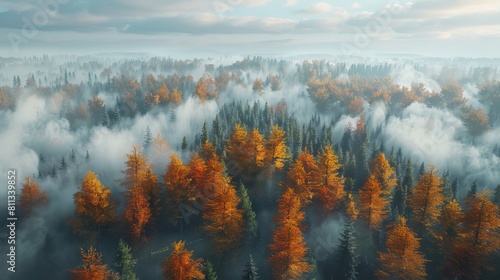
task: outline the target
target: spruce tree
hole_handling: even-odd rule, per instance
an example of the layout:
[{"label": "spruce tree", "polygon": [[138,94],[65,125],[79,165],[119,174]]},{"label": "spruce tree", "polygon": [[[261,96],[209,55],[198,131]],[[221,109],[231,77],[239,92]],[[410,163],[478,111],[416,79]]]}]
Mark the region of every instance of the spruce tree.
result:
[{"label": "spruce tree", "polygon": [[152,142],[152,133],[151,133],[149,125],[148,125],[145,132],[144,140],[143,145],[144,151],[146,151],[150,146]]},{"label": "spruce tree", "polygon": [[492,202],[496,204],[496,205],[500,207],[500,184],[498,185],[497,185],[494,191],[493,196]]},{"label": "spruce tree", "polygon": [[120,275],[120,280],[138,280],[137,276],[133,271],[136,264],[136,260],[132,258],[131,249],[122,239],[120,239],[115,257],[115,266],[116,270]]},{"label": "spruce tree", "polygon": [[202,130],[202,134],[200,136],[200,146],[204,145],[205,143],[208,139],[208,132],[206,122],[204,122]]},{"label": "spruce tree", "polygon": [[182,151],[186,151],[188,147],[188,144],[186,136],[184,136],[182,140],[182,144],[181,147]]},{"label": "spruce tree", "polygon": [[452,195],[453,199],[458,199],[459,184],[458,179],[457,177],[453,182],[451,187],[452,191]]},{"label": "spruce tree", "polygon": [[61,160],[61,164],[60,169],[61,171],[65,171],[67,168],[67,166],[64,155]]},{"label": "spruce tree", "polygon": [[418,173],[418,178],[424,174],[425,170],[425,166],[424,162],[422,162]]},{"label": "spruce tree", "polygon": [[355,254],[356,246],[356,241],[354,235],[354,229],[351,220],[347,220],[345,225],[344,230],[341,234],[339,250],[339,274],[332,275],[335,279],[339,278],[337,279],[353,280],[357,279],[357,275],[358,273],[356,268],[358,264],[357,258],[359,257]]},{"label": "spruce tree", "polygon": [[473,184],[471,186],[467,195],[467,197],[471,197],[471,198],[476,195],[478,191],[478,187],[477,180],[474,180]]},{"label": "spruce tree", "polygon": [[74,164],[75,162],[76,164],[76,155],[74,149],[72,149],[69,157],[71,162]]},{"label": "spruce tree", "polygon": [[407,199],[413,191],[415,184],[415,182],[413,164],[410,157],[406,163],[405,169],[405,173],[401,186],[402,197],[401,195],[402,200],[397,204],[398,210],[401,215],[408,215],[407,210]]},{"label": "spruce tree", "polygon": [[441,177],[442,182],[441,186],[443,190],[443,194],[446,199],[450,199],[450,201],[453,197],[453,194],[450,180],[449,175],[449,170],[443,174],[442,179]]},{"label": "spruce tree", "polygon": [[259,278],[255,264],[255,263],[251,255],[250,254],[248,262],[246,263],[245,268],[243,271],[244,273],[242,277],[242,279],[247,280],[254,280],[259,279]]},{"label": "spruce tree", "polygon": [[245,212],[245,216],[246,230],[248,244],[251,245],[251,241],[257,237],[257,228],[258,230],[256,219],[256,214],[252,208],[252,203],[250,199],[246,187],[241,182],[238,188],[238,193],[240,197],[241,201],[242,208]]},{"label": "spruce tree", "polygon": [[211,262],[207,260],[204,264],[204,276],[205,274],[204,280],[217,280],[217,276],[212,264],[211,263]]}]

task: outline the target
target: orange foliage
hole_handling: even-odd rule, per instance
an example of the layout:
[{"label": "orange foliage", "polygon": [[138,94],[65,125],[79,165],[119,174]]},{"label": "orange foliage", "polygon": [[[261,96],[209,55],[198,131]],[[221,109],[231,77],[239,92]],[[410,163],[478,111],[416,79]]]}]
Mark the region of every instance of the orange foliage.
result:
[{"label": "orange foliage", "polygon": [[500,214],[499,207],[487,198],[492,194],[488,191],[466,198],[466,204],[467,208],[464,214],[464,233],[466,241],[478,250],[483,254],[488,254],[499,249],[500,247]]},{"label": "orange foliage", "polygon": [[157,90],[156,89],[156,94],[158,97],[159,104],[164,105],[168,103],[169,99],[169,95],[170,93],[168,88],[165,83],[162,83],[161,87]]},{"label": "orange foliage", "polygon": [[[321,177],[320,171],[313,156],[306,149],[298,156],[296,160],[290,168],[287,175],[287,186],[293,189],[296,194],[301,200],[302,203],[306,204],[310,203],[312,198],[322,182],[320,181]],[[328,197],[324,197],[324,199],[329,199]]]},{"label": "orange foliage", "polygon": [[265,148],[266,160],[265,158],[266,165],[269,169],[269,173],[273,173],[275,169],[281,170],[284,166],[285,162],[290,156],[287,150],[288,149],[285,142],[285,131],[280,129],[279,129],[278,125],[274,125],[271,131],[270,135],[265,143]]},{"label": "orange foliage", "polygon": [[171,154],[171,160],[168,166],[166,174],[164,176],[164,180],[166,188],[168,192],[166,196],[167,202],[167,209],[169,213],[170,221],[172,223],[175,225],[180,217],[180,213],[178,207],[182,203],[186,203],[193,199],[195,195],[194,189],[191,187],[190,180],[188,177],[190,170],[188,166],[185,166],[176,154]]},{"label": "orange foliage", "polygon": [[347,106],[348,112],[349,112],[353,115],[356,116],[360,114],[364,111],[364,106],[363,108],[364,101],[363,99],[357,96],[355,96],[349,103]]},{"label": "orange foliage", "polygon": [[388,203],[386,199],[383,196],[383,191],[380,184],[373,174],[368,178],[368,179],[364,186],[359,190],[358,200],[360,209],[360,215],[367,223],[370,229],[374,229],[375,230],[379,229],[382,222],[385,218],[387,214],[386,208]]},{"label": "orange foliage", "polygon": [[419,240],[406,224],[406,219],[400,216],[387,234],[386,248],[388,252],[378,252],[379,255],[380,269],[375,272],[379,279],[425,279],[426,275],[425,268],[425,261],[423,254],[419,252],[420,245]]},{"label": "orange foliage", "polygon": [[350,193],[348,193],[346,201],[346,206],[345,204],[346,209],[346,213],[352,220],[356,220],[358,216],[359,212],[357,208],[352,194]]},{"label": "orange foliage", "polygon": [[444,201],[444,198],[442,192],[442,183],[439,176],[437,176],[438,170],[433,166],[429,164],[428,171],[421,175],[413,192],[409,199],[409,204],[412,209],[414,218],[420,225],[420,233],[423,233],[424,229],[432,226],[436,222],[440,212],[440,208]]},{"label": "orange foliage", "polygon": [[217,248],[222,251],[233,248],[242,238],[244,229],[243,210],[238,209],[238,205],[240,201],[235,189],[229,182],[228,178],[223,178],[215,182],[210,194],[207,198],[207,204],[204,208],[202,217],[205,222],[204,229],[212,238]]},{"label": "orange foliage", "polygon": [[196,85],[196,87],[193,93],[193,94],[198,96],[202,102],[206,101],[207,100],[215,99],[219,96],[216,90],[215,80],[210,76],[206,75],[199,79]]},{"label": "orange foliage", "polygon": [[132,237],[137,240],[146,240],[145,231],[146,227],[151,221],[152,212],[149,204],[147,199],[143,193],[144,192],[138,185],[134,185],[131,189],[128,190],[127,197],[127,204],[125,210],[124,217],[127,221],[131,232]]},{"label": "orange foliage", "polygon": [[203,259],[192,259],[193,251],[185,250],[185,243],[186,242],[182,241],[172,243],[173,250],[170,257],[166,258],[162,263],[163,271],[163,277],[166,279],[185,280],[200,279],[204,279],[204,274],[202,273],[203,265],[202,266]]},{"label": "orange foliage", "polygon": [[177,105],[181,103],[183,99],[183,96],[181,91],[177,88],[175,88],[172,93],[170,97],[170,101],[175,105]]},{"label": "orange foliage", "polygon": [[82,265],[77,268],[70,270],[72,280],[98,280],[117,279],[117,276],[113,272],[109,270],[105,264],[102,264],[102,255],[99,253],[91,246],[87,252],[81,248],[81,253]]},{"label": "orange foliage", "polygon": [[384,153],[379,153],[372,161],[370,167],[371,172],[375,177],[381,186],[384,193],[389,198],[393,189],[397,184],[397,180],[394,169],[390,165],[385,156]]},{"label": "orange foliage", "polygon": [[[116,213],[116,203],[111,196],[111,192],[110,189],[101,184],[95,173],[88,171],[82,182],[81,189],[73,195],[76,208],[75,211],[77,218],[81,218],[84,225],[99,225],[103,226],[115,221]],[[91,223],[93,224],[86,224]]]},{"label": "orange foliage", "polygon": [[48,199],[46,191],[41,192],[39,185],[35,183],[33,179],[27,176],[25,178],[26,182],[22,184],[21,190],[21,194],[19,198],[19,207],[23,216],[27,216],[31,214],[34,209],[35,208],[41,205],[45,205]]},{"label": "orange foliage", "polygon": [[325,211],[331,211],[337,208],[343,200],[345,193],[342,178],[339,177],[338,171],[341,166],[331,146],[324,146],[324,152],[320,154],[318,166],[320,182],[320,186],[317,192],[317,196],[322,206]]},{"label": "orange foliage", "polygon": [[301,203],[298,197],[290,187],[283,194],[278,203],[278,212],[275,221],[277,229],[273,231],[273,242],[270,246],[271,254],[269,258],[269,262],[272,268],[272,272],[276,279],[284,280],[295,279],[301,279],[303,274],[309,271],[311,267],[306,260],[307,249],[306,244],[303,238],[301,230],[302,226],[300,225],[304,218],[304,212],[301,211]]},{"label": "orange foliage", "polygon": [[147,159],[142,153],[141,147],[137,146],[133,146],[130,154],[126,154],[127,158],[126,165],[127,169],[121,172],[125,174],[125,179],[121,181],[122,186],[130,188],[134,185],[138,183],[141,175],[145,173],[148,168]]}]

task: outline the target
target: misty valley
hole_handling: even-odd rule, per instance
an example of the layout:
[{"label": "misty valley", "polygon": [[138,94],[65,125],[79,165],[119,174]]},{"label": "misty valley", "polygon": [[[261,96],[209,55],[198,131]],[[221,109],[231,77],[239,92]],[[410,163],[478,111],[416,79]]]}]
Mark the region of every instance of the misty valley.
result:
[{"label": "misty valley", "polygon": [[500,268],[500,59],[432,58],[413,56],[366,58],[354,56],[322,57],[301,55],[285,57],[257,56],[217,56],[206,58],[172,58],[133,53],[109,53],[90,55],[35,55],[22,58],[0,57],[0,163],[2,175],[2,221],[9,221],[0,232],[2,248],[1,279],[69,279],[84,280],[123,279],[282,279],[498,279]]}]

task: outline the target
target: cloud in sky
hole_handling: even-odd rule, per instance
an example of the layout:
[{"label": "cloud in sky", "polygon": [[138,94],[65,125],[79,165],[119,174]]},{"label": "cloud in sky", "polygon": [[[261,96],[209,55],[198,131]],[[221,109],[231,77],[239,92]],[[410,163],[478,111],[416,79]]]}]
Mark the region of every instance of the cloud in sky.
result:
[{"label": "cloud in sky", "polygon": [[[88,0],[73,1],[67,0],[56,0],[62,3],[55,12],[49,16],[46,24],[34,26],[39,30],[37,37],[29,38],[29,45],[47,45],[56,41],[62,43],[66,40],[87,40],[81,44],[94,40],[102,44],[101,38],[106,37],[116,39],[116,44],[140,45],[137,41],[138,36],[145,41],[159,41],[168,38],[187,37],[190,44],[198,38],[203,47],[201,40],[211,36],[215,41],[218,34],[224,34],[224,42],[233,45],[228,47],[247,52],[258,52],[258,49],[246,49],[248,45],[257,46],[269,33],[280,37],[275,40],[289,41],[292,37],[295,42],[324,41],[352,41],[353,37],[375,23],[382,13],[389,11],[390,17],[383,27],[383,36],[372,36],[381,44],[387,46],[380,49],[399,49],[401,45],[410,46],[412,39],[416,44],[406,52],[421,53],[427,49],[416,45],[442,44],[443,48],[449,41],[465,42],[454,46],[469,54],[476,52],[473,48],[467,49],[471,40],[475,40],[476,45],[488,41],[491,47],[487,53],[495,55],[500,43],[500,2],[493,0],[480,0],[472,2],[465,0],[448,1],[444,0],[422,0],[413,2],[395,1],[402,4],[389,6],[385,0],[361,1],[354,3],[336,3],[334,7],[330,2],[287,0],[218,0],[214,1],[198,0],[149,0],[145,1],[125,0],[94,1]],[[2,15],[0,19],[0,45],[10,46],[8,34],[13,33],[22,36],[22,31],[26,24],[25,18],[33,24],[36,15],[41,9],[37,0],[2,0],[0,4]],[[239,45],[240,41],[234,39],[246,34],[245,45]],[[267,51],[266,45],[259,47]],[[318,50],[326,47],[317,45]]]}]

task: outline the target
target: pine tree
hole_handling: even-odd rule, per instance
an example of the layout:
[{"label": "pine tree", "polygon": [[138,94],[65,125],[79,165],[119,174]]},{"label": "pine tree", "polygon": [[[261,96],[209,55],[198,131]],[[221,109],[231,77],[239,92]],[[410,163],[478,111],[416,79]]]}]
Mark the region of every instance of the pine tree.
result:
[{"label": "pine tree", "polygon": [[150,146],[152,142],[152,134],[149,125],[148,125],[146,129],[144,137],[143,146],[144,150],[147,151]]},{"label": "pine tree", "polygon": [[445,171],[443,175],[441,179],[442,179],[442,184],[441,188],[443,189],[443,195],[445,199],[445,200],[449,201],[452,199],[453,195],[452,188],[449,176],[449,171]]},{"label": "pine tree", "polygon": [[50,174],[51,177],[54,178],[57,176],[56,166],[54,164]]},{"label": "pine tree", "polygon": [[459,185],[458,178],[456,178],[453,182],[451,186],[452,191],[452,195],[453,199],[458,199],[459,191]]},{"label": "pine tree", "polygon": [[500,184],[498,185],[497,185],[494,191],[493,197],[492,201],[499,207],[500,207]]},{"label": "pine tree", "polygon": [[63,156],[61,160],[60,170],[63,172],[66,171],[67,167],[67,165],[65,161],[65,157]]},{"label": "pine tree", "polygon": [[114,265],[117,272],[118,271],[121,280],[138,280],[137,276],[133,271],[137,261],[132,257],[131,251],[131,247],[126,244],[121,238],[119,242],[117,251],[115,257],[115,261]]},{"label": "pine tree", "polygon": [[474,197],[478,192],[478,187],[477,180],[474,180],[474,181],[470,188],[468,192],[467,197]]},{"label": "pine tree", "polygon": [[260,278],[258,275],[256,266],[254,261],[252,257],[252,255],[250,255],[248,260],[243,271],[244,273],[242,277],[243,280],[256,280]]},{"label": "pine tree", "polygon": [[76,162],[76,155],[74,149],[72,149],[69,157],[71,162],[71,163],[75,164]]},{"label": "pine tree", "polygon": [[241,208],[245,211],[244,216],[246,227],[246,232],[248,244],[257,237],[258,228],[256,218],[256,214],[252,208],[252,203],[250,199],[246,188],[243,183],[239,183],[238,193],[241,200]]},{"label": "pine tree", "polygon": [[425,170],[425,166],[424,162],[422,162],[420,167],[419,170],[418,175],[419,179],[421,175],[422,176],[424,174]]},{"label": "pine tree", "polygon": [[206,260],[204,264],[204,272],[203,270],[204,276],[205,274],[204,280],[217,280],[218,278],[214,269],[210,261]]},{"label": "pine tree", "polygon": [[[349,218],[345,224],[344,230],[341,234],[339,249],[339,266],[341,273],[337,274],[339,279],[349,280],[353,280],[357,279],[357,273],[358,257],[355,252],[356,248],[356,241],[354,235],[354,230],[352,222]],[[337,278],[336,275],[332,275],[333,278]]]},{"label": "pine tree", "polygon": [[182,138],[182,142],[181,147],[182,151],[186,151],[188,147],[188,144],[186,136],[185,136]]},{"label": "pine tree", "polygon": [[86,152],[86,158],[85,158],[87,162],[89,161],[90,157],[88,150]]},{"label": "pine tree", "polygon": [[202,132],[200,136],[200,146],[201,146],[207,142],[209,138],[208,135],[208,131],[206,122],[205,121],[202,128]]}]

